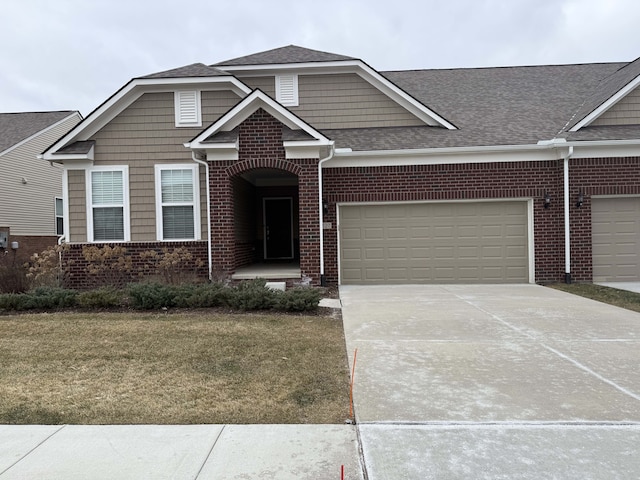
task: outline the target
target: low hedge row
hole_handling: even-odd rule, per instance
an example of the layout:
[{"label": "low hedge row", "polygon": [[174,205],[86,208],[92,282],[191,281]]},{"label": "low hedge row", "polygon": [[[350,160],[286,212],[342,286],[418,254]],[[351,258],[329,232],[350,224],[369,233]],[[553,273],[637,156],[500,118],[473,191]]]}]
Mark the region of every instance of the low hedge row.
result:
[{"label": "low hedge row", "polygon": [[108,287],[82,292],[59,288],[41,287],[26,293],[16,294],[0,294],[0,311],[57,310],[66,308],[105,309],[128,307],[140,310],[151,310],[171,308],[198,308],[227,307],[239,310],[311,311],[317,309],[322,295],[319,289],[307,287],[299,287],[283,291],[277,291],[266,287],[266,281],[257,279],[230,286],[220,283],[172,285],[153,283],[132,284],[122,290]]}]

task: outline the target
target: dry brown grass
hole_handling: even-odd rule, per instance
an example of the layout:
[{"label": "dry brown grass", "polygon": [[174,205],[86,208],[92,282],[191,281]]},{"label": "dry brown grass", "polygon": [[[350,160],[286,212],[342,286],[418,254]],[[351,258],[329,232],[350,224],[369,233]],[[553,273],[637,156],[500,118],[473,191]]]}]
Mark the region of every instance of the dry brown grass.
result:
[{"label": "dry brown grass", "polygon": [[219,423],[342,423],[348,415],[348,370],[341,322],[333,318],[318,316],[220,314],[191,312],[178,314],[103,313],[67,313],[0,316],[0,423],[37,424],[184,424]]}]

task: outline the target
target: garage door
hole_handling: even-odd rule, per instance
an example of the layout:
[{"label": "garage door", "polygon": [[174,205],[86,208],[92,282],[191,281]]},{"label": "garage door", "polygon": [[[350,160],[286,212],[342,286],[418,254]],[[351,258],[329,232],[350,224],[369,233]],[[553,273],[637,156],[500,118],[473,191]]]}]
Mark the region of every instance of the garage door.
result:
[{"label": "garage door", "polygon": [[640,197],[625,197],[623,198],[592,198],[592,234],[593,256],[593,282],[618,281],[640,281]]},{"label": "garage door", "polygon": [[528,210],[526,201],[486,202],[432,203],[341,206],[339,219],[341,284],[401,283],[528,283]]}]

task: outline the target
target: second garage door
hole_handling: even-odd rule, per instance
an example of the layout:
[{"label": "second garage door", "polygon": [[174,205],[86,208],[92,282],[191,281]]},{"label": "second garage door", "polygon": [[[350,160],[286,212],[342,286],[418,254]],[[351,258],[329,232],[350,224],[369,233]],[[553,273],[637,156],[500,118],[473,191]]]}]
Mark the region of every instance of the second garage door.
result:
[{"label": "second garage door", "polygon": [[621,197],[619,198],[592,198],[592,205],[593,276],[593,282],[622,281],[640,281],[640,197]]},{"label": "second garage door", "polygon": [[525,283],[529,281],[528,236],[528,210],[526,201],[493,201],[489,202],[425,203],[370,205],[342,205],[339,211],[340,268],[341,284],[401,283]]}]

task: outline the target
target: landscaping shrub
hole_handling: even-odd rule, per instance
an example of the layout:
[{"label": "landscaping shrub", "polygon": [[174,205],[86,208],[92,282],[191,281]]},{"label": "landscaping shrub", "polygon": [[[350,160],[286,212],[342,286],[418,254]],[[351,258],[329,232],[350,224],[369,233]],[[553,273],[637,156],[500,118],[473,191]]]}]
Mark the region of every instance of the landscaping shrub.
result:
[{"label": "landscaping shrub", "polygon": [[186,285],[178,287],[174,290],[175,294],[174,301],[175,306],[182,308],[209,308],[229,305],[230,289],[221,283],[212,283],[208,284]]},{"label": "landscaping shrub", "polygon": [[[26,269],[21,265],[4,265],[0,264],[0,293],[18,293],[26,291],[28,282],[27,283]],[[0,255],[2,255],[1,251]]]},{"label": "landscaping shrub", "polygon": [[168,308],[176,306],[176,300],[175,302],[177,288],[171,286],[158,283],[139,283],[130,285],[127,289],[131,306],[137,309],[150,310],[155,309]]},{"label": "landscaping shrub", "polygon": [[45,310],[57,309],[71,307],[76,305],[76,300],[77,292],[73,290],[69,290],[57,287],[39,287],[23,295],[27,296],[26,305],[28,309]]},{"label": "landscaping shrub", "polygon": [[106,309],[118,307],[123,305],[125,293],[124,292],[113,287],[104,287],[97,289],[79,293],[76,298],[77,305],[83,308],[90,309]]},{"label": "landscaping shrub", "polygon": [[13,311],[19,311],[28,309],[28,296],[24,294],[12,293],[7,293],[5,294],[0,294],[0,310]]},{"label": "landscaping shrub", "polygon": [[196,259],[187,249],[182,247],[172,249],[166,248],[162,248],[161,252],[151,249],[138,254],[144,263],[142,269],[145,275],[159,279],[162,283],[176,285],[191,281],[195,278],[194,269],[202,268],[204,264],[201,259]]},{"label": "landscaping shrub", "polygon": [[87,263],[86,270],[88,274],[88,279],[92,287],[97,287],[110,286],[118,288],[124,287],[130,278],[133,266],[133,260],[127,253],[126,248],[118,245],[112,247],[107,244],[101,247],[93,246],[83,246],[82,250],[82,254]]},{"label": "landscaping shrub", "polygon": [[278,298],[283,292],[273,290],[266,287],[266,281],[263,279],[259,279],[250,280],[240,283],[236,287],[231,289],[228,301],[230,307],[241,310],[269,310],[274,308],[277,304]]},{"label": "landscaping shrub", "polygon": [[286,311],[312,311],[317,309],[322,295],[321,290],[315,288],[305,287],[299,287],[293,289],[287,290],[277,297],[276,309]]},{"label": "landscaping shrub", "polygon": [[31,288],[43,286],[50,287],[63,287],[68,271],[64,268],[69,266],[71,262],[64,265],[61,259],[61,255],[68,250],[68,245],[56,245],[49,247],[40,253],[36,253],[31,256],[28,266],[28,272],[26,275],[30,282]]}]

